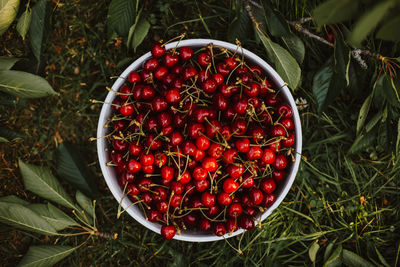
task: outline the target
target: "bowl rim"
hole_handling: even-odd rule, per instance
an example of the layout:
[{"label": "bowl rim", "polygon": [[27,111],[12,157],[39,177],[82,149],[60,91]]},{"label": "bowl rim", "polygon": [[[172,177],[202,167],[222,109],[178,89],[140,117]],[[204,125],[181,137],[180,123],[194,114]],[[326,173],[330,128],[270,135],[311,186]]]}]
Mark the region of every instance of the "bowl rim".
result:
[{"label": "bowl rim", "polygon": [[[281,87],[281,91],[286,101],[292,107],[295,127],[295,162],[291,166],[289,175],[286,180],[284,185],[272,206],[262,213],[257,220],[263,221],[279,206],[288,193],[296,177],[301,159],[302,141],[302,134],[300,118],[295,101],[287,85],[276,71],[264,60],[249,50],[227,42],[213,39],[188,39],[169,43],[165,46],[166,50],[173,48],[178,48],[183,46],[196,47],[203,47],[211,43],[214,45],[223,47],[231,51],[236,51],[240,54],[244,54],[246,60],[259,65],[276,86]],[[115,177],[112,177],[112,167],[106,165],[108,152],[106,152],[107,144],[105,136],[107,130],[104,126],[106,125],[108,117],[111,112],[111,106],[106,103],[111,103],[115,97],[115,93],[124,83],[130,72],[142,67],[143,62],[151,57],[151,52],[148,52],[137,59],[127,67],[114,83],[106,98],[101,110],[98,122],[97,133],[97,149],[99,161],[102,173],[107,185],[117,202],[120,203],[123,209],[127,209],[128,214],[145,227],[159,234],[161,228],[160,224],[151,222],[145,219],[142,214],[137,214],[134,206],[128,207],[132,202],[127,198],[122,199],[122,191]],[[174,239],[183,241],[196,242],[208,242],[221,240],[235,236],[244,232],[244,229],[240,229],[230,235],[226,234],[223,236],[216,236],[212,234],[204,234],[183,232],[174,236]]]}]

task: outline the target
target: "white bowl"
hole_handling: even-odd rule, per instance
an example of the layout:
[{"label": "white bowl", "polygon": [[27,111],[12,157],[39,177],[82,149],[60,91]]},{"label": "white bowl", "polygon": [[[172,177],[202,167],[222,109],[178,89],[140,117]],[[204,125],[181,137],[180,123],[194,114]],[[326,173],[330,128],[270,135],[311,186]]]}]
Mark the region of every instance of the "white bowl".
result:
[{"label": "white bowl", "polygon": [[[276,87],[281,88],[281,93],[285,100],[292,107],[295,126],[295,162],[291,166],[286,179],[279,186],[276,192],[276,202],[264,212],[259,219],[264,220],[278,207],[285,197],[290,189],[295,179],[296,174],[298,170],[301,158],[302,139],[301,126],[299,114],[294,100],[289,89],[279,75],[271,66],[258,56],[248,50],[239,48],[233,44],[221,41],[209,39],[190,39],[177,42],[170,43],[165,46],[167,50],[176,47],[188,46],[194,48],[203,47],[211,43],[218,46],[226,48],[231,51],[236,51],[239,55],[244,54],[247,61],[260,66]],[[100,166],[106,182],[113,195],[117,201],[116,204],[121,202],[123,192],[118,182],[114,168],[106,165],[110,160],[109,153],[105,151],[109,145],[105,138],[100,138],[107,134],[108,129],[103,127],[112,113],[110,104],[104,104],[101,111],[98,124],[97,135],[97,147]],[[243,228],[230,235],[219,236],[209,233],[190,231],[184,231],[179,235],[175,235],[174,239],[193,242],[203,242],[216,241],[235,236],[244,232]],[[105,100],[106,103],[111,103],[116,96],[115,92],[123,85],[130,72],[141,68],[143,63],[151,57],[151,53],[148,52],[136,60],[128,67],[125,70],[115,82],[112,87]],[[149,229],[159,234],[161,229],[161,225],[157,223],[153,223],[145,219],[144,215],[140,209],[134,205],[128,208],[127,211],[134,219]],[[127,197],[122,202],[122,207],[125,209],[132,203]]]}]

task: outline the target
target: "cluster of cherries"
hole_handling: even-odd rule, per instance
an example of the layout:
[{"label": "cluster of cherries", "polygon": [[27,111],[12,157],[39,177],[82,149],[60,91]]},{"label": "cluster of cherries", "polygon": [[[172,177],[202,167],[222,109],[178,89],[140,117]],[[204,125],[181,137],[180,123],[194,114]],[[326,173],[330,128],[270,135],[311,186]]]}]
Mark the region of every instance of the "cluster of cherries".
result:
[{"label": "cluster of cherries", "polygon": [[278,88],[274,88],[259,66],[249,64],[238,54],[212,44],[195,50],[189,47],[183,47],[167,50],[160,44],[155,44],[152,49],[152,57],[143,63],[142,69],[130,72],[126,83],[120,88],[112,105],[114,111],[108,125],[113,131],[107,136],[110,143],[110,166],[115,166],[120,185],[130,200],[141,208],[149,221],[162,223],[161,234],[169,240],[182,230],[190,229],[213,233],[218,236],[235,232],[240,228],[250,230],[254,228],[257,217],[275,202],[275,190],[286,177],[286,173],[293,160],[294,126],[291,107],[283,100]]}]

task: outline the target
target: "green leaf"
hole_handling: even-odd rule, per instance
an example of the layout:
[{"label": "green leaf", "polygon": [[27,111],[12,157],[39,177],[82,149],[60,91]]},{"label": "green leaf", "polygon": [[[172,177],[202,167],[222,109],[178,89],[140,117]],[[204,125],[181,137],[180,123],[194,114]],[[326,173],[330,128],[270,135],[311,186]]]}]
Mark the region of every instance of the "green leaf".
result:
[{"label": "green leaf", "polygon": [[136,25],[137,25],[141,15],[142,9],[142,7],[137,14],[135,18],[135,20],[134,24],[130,27],[128,35],[127,42],[126,44],[128,49],[130,49],[131,45],[131,44],[136,27]]},{"label": "green leaf", "polygon": [[18,266],[30,266],[39,267],[52,266],[63,259],[69,255],[79,247],[62,246],[50,245],[44,245],[42,246],[33,246],[29,247],[29,249],[27,253],[21,261]]},{"label": "green leaf", "polygon": [[125,37],[128,35],[130,27],[133,25],[135,19],[136,13],[136,1],[132,0],[112,0],[109,7],[107,16],[107,20],[108,36],[111,37],[113,30],[120,36]]},{"label": "green leaf", "polygon": [[14,20],[17,14],[19,8],[20,0],[1,0],[0,3],[0,35],[2,35],[8,28]]},{"label": "green leaf", "polygon": [[389,9],[392,5],[392,1],[388,0],[376,5],[373,9],[362,16],[356,23],[353,30],[350,35],[349,40],[352,44],[359,47],[361,43],[371,31],[375,30],[374,29],[385,15]]},{"label": "green leaf", "polygon": [[46,235],[56,235],[58,234],[56,230],[52,225],[42,218],[37,214],[28,208],[22,205],[6,202],[0,202],[0,222],[11,226],[20,229],[34,232]]},{"label": "green leaf", "polygon": [[136,52],[136,48],[142,43],[144,39],[147,35],[150,28],[150,23],[145,18],[141,17],[138,22],[135,29],[133,36],[132,42],[132,46],[134,50],[134,52]]},{"label": "green leaf", "polygon": [[14,64],[20,60],[19,58],[7,57],[0,57],[0,70],[7,70],[11,69],[14,65]]},{"label": "green leaf", "polygon": [[377,112],[370,120],[366,125],[365,128],[367,132],[371,131],[376,124],[380,121],[383,115],[383,114],[382,110],[381,110]]},{"label": "green leaf", "polygon": [[296,60],[292,57],[288,51],[283,48],[278,44],[273,42],[269,39],[261,32],[257,30],[258,35],[264,46],[267,52],[267,55],[270,61],[274,63],[276,70],[283,80],[288,83],[288,84],[293,90],[296,89],[300,81],[301,75],[301,70]]},{"label": "green leaf", "polygon": [[398,16],[386,22],[379,30],[376,35],[376,38],[389,41],[393,41],[395,42],[400,41],[400,32],[398,28],[400,24],[400,16]]},{"label": "green leaf", "polygon": [[46,7],[47,0],[39,0],[32,9],[31,21],[29,29],[30,44],[34,55],[38,62],[40,62],[41,52],[43,40],[45,29]]},{"label": "green leaf", "polygon": [[262,2],[265,12],[265,16],[267,23],[269,31],[270,32],[272,36],[279,37],[289,36],[290,35],[290,31],[289,26],[285,19],[279,12],[274,10],[272,7],[273,7],[272,3],[268,0],[267,0],[262,1]]},{"label": "green leaf", "polygon": [[10,195],[8,196],[0,197],[0,202],[4,202],[18,204],[25,206],[30,204],[29,202],[22,199],[14,195]]},{"label": "green leaf", "polygon": [[246,12],[240,12],[229,25],[227,33],[227,40],[232,43],[235,43],[236,39],[243,41],[247,40],[248,33],[251,32],[251,21],[249,17]]},{"label": "green leaf", "polygon": [[20,71],[8,70],[0,70],[0,91],[16,96],[26,98],[36,98],[48,96],[56,94],[56,93],[47,81],[43,78],[39,76],[29,73]]},{"label": "green leaf", "polygon": [[338,245],[338,246],[333,252],[330,256],[325,262],[323,266],[324,267],[332,267],[341,266],[342,264],[342,245]]},{"label": "green leaf", "polygon": [[359,112],[358,120],[357,121],[357,125],[356,129],[357,135],[359,134],[367,118],[368,113],[370,109],[374,93],[373,91],[365,100]]},{"label": "green leaf", "polygon": [[316,256],[318,251],[320,247],[319,243],[318,245],[318,240],[315,240],[312,244],[308,252],[310,260],[314,263],[316,260]]},{"label": "green leaf", "polygon": [[385,74],[379,78],[379,79],[376,84],[376,89],[375,89],[378,93],[382,93],[382,94],[387,102],[396,107],[400,107],[400,103],[398,99],[399,95],[399,90],[396,88],[400,87],[400,78],[398,77],[394,78],[394,80],[389,76]]},{"label": "green leaf", "polygon": [[62,143],[58,148],[56,152],[56,159],[57,173],[60,177],[64,179],[72,185],[77,189],[82,191],[86,194],[93,197],[97,195],[97,190],[87,166],[83,157],[81,153],[75,145],[68,143]]},{"label": "green leaf", "polygon": [[2,137],[0,137],[0,143],[8,143],[9,142],[6,138]]},{"label": "green leaf", "polygon": [[323,107],[326,100],[329,88],[330,88],[333,74],[333,68],[331,64],[326,64],[325,66],[318,71],[315,75],[313,79],[313,93],[315,98],[317,102],[318,110],[322,110]]},{"label": "green leaf", "polygon": [[334,248],[335,241],[331,242],[327,245],[327,246],[324,253],[324,262],[326,262],[331,254],[332,252],[333,246]]},{"label": "green leaf", "polygon": [[77,202],[83,210],[93,218],[94,217],[93,210],[94,212],[94,208],[92,200],[78,190],[76,193],[76,197],[75,197]]},{"label": "green leaf", "polygon": [[40,196],[47,199],[55,202],[59,204],[68,208],[75,209],[75,206],[72,200],[65,191],[60,184],[57,179],[53,176],[48,168],[40,167],[25,163],[20,160],[18,160],[21,173],[23,177],[24,184],[27,189]]},{"label": "green leaf", "polygon": [[305,49],[303,41],[297,36],[294,34],[290,34],[290,35],[282,37],[282,40],[287,48],[291,54],[297,61],[300,65],[303,62],[305,54]]},{"label": "green leaf", "polygon": [[364,259],[358,255],[348,250],[344,249],[343,250],[343,262],[346,266],[353,267],[363,266],[364,267],[371,267],[375,266],[368,261]]},{"label": "green leaf", "polygon": [[17,26],[17,30],[21,36],[24,41],[25,39],[25,37],[29,29],[31,21],[32,16],[32,12],[30,8],[29,8],[27,9],[26,9],[19,19],[18,22]]},{"label": "green leaf", "polygon": [[36,213],[44,219],[57,230],[57,231],[62,230],[70,226],[77,225],[78,223],[74,221],[74,220],[53,205],[49,203],[47,204],[49,205],[43,204],[31,204],[27,206],[28,208]]},{"label": "green leaf", "polygon": [[356,14],[358,6],[358,1],[350,0],[329,0],[324,2],[314,9],[312,13],[313,18],[317,24],[320,29],[322,25],[329,24],[333,24],[341,22],[348,20],[352,18],[354,14]]},{"label": "green leaf", "polygon": [[376,131],[372,131],[364,133],[363,133],[357,136],[357,137],[352,145],[349,149],[348,152],[349,154],[353,154],[365,149],[371,146],[375,140],[377,133]]},{"label": "green leaf", "polygon": [[376,246],[375,249],[375,250],[381,263],[386,267],[390,267],[390,266],[382,255],[377,248]]},{"label": "green leaf", "polygon": [[397,129],[397,134],[396,149],[396,154],[399,154],[400,150],[400,120],[399,118]]}]

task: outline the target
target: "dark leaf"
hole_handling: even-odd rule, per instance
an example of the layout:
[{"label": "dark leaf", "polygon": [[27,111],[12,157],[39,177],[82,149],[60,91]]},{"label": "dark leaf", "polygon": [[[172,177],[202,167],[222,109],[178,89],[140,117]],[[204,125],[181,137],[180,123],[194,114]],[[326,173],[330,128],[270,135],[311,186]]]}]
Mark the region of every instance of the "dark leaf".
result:
[{"label": "dark leaf", "polygon": [[30,204],[29,202],[22,199],[14,195],[10,195],[8,196],[0,197],[0,202],[4,202],[18,204],[25,206]]},{"label": "dark leaf", "polygon": [[343,250],[343,262],[346,266],[353,267],[363,266],[364,267],[371,267],[375,266],[368,261],[364,259],[358,255],[348,250],[344,249]]},{"label": "dark leaf", "polygon": [[0,57],[0,70],[7,70],[11,69],[14,65],[14,64],[20,60],[19,58],[7,57]]},{"label": "dark leaf", "polygon": [[147,35],[150,28],[150,24],[147,20],[147,19],[142,16],[139,20],[135,28],[132,41],[132,47],[134,50],[134,52],[136,52],[136,48],[141,44]]},{"label": "dark leaf", "polygon": [[7,138],[1,137],[0,138],[0,143],[7,143],[10,141],[6,139]]},{"label": "dark leaf", "polygon": [[338,245],[338,246],[333,252],[330,256],[325,262],[323,266],[324,267],[338,267],[342,265],[342,245]]},{"label": "dark leaf", "polygon": [[0,2],[0,35],[2,35],[8,28],[14,20],[17,14],[19,8],[20,0],[3,0],[1,1]]},{"label": "dark leaf", "polygon": [[64,179],[72,185],[77,189],[81,191],[90,196],[95,197],[97,193],[96,187],[92,179],[92,176],[87,167],[87,164],[78,148],[72,144],[63,142],[58,148],[56,152],[56,156],[57,172],[60,177]]},{"label": "dark leaf", "polygon": [[282,37],[282,40],[289,51],[297,61],[300,65],[303,62],[305,54],[305,49],[303,41],[297,36],[294,34],[290,34],[290,35]]},{"label": "dark leaf", "polygon": [[273,7],[272,3],[268,0],[263,0],[262,2],[265,12],[266,19],[269,31],[270,32],[272,36],[279,37],[288,36],[291,34],[288,23],[286,21],[284,17],[277,11],[273,9]]},{"label": "dark leaf", "polygon": [[328,92],[332,82],[333,73],[334,71],[330,60],[329,62],[316,73],[313,79],[313,93],[315,98],[317,102],[318,110],[322,110],[323,107],[325,103]]},{"label": "dark leaf", "polygon": [[93,215],[94,209],[94,208],[92,200],[86,196],[81,192],[78,190],[75,197],[77,202],[82,209],[93,218],[94,218],[94,213]]},{"label": "dark leaf", "polygon": [[27,206],[29,209],[33,211],[44,219],[57,230],[57,231],[62,230],[70,226],[77,225],[78,223],[76,222],[62,211],[53,205],[49,203],[47,205],[45,204],[31,204]]},{"label": "dark leaf", "polygon": [[11,70],[0,70],[0,91],[2,91],[15,96],[26,98],[36,98],[48,96],[56,94],[56,93],[47,81],[43,78],[37,75],[32,74],[27,72]]},{"label": "dark leaf", "polygon": [[399,119],[397,127],[397,134],[396,149],[396,153],[399,154],[400,150],[400,119]]},{"label": "dark leaf", "polygon": [[32,50],[33,53],[36,59],[40,62],[41,53],[43,38],[45,30],[46,7],[47,0],[39,0],[32,9],[32,14],[31,21],[29,29],[29,38]]},{"label": "dark leaf", "polygon": [[374,130],[372,131],[363,133],[357,136],[357,137],[354,142],[350,148],[348,152],[349,154],[353,154],[358,152],[364,150],[372,145],[375,140],[376,140],[377,132],[378,131]]},{"label": "dark leaf", "polygon": [[58,234],[56,230],[52,225],[42,218],[37,214],[25,206],[18,204],[7,202],[0,202],[0,222],[11,226],[20,229],[34,232],[46,235],[56,235]]},{"label": "dark leaf", "polygon": [[300,81],[301,75],[301,70],[296,60],[291,56],[289,52],[278,44],[273,42],[269,39],[259,30],[257,30],[258,35],[264,46],[267,52],[267,55],[270,61],[274,63],[276,70],[283,80],[288,83],[289,87],[290,87],[294,90],[296,89]]},{"label": "dark leaf", "polygon": [[365,128],[367,132],[368,132],[373,129],[376,124],[380,121],[383,115],[383,114],[382,110],[379,110],[369,121],[366,125]]},{"label": "dark leaf", "polygon": [[29,29],[31,21],[32,16],[32,12],[30,8],[27,8],[24,12],[20,17],[18,21],[17,28],[17,30],[22,38],[24,40],[27,33]]},{"label": "dark leaf", "polygon": [[391,19],[384,24],[379,30],[376,35],[376,38],[395,42],[400,41],[400,33],[399,29],[400,21],[400,16],[398,16]]},{"label": "dark leaf", "polygon": [[357,21],[351,34],[350,35],[349,39],[352,44],[356,46],[361,46],[361,43],[371,31],[375,30],[374,29],[385,15],[393,3],[389,0],[382,2],[378,3],[374,8],[365,14]]},{"label": "dark leaf", "polygon": [[128,35],[130,27],[134,24],[135,19],[136,15],[136,0],[112,0],[109,7],[108,11],[107,20],[108,36],[112,36],[111,35],[114,30],[119,36],[125,37]]},{"label": "dark leaf", "polygon": [[26,189],[42,197],[55,202],[68,208],[75,209],[75,206],[72,200],[55,177],[53,176],[48,168],[40,167],[25,163],[19,159],[19,166],[23,179]]},{"label": "dark leaf", "polygon": [[359,134],[367,118],[368,113],[371,106],[373,95],[374,93],[372,92],[365,100],[359,112],[358,120],[357,121],[357,125],[356,129],[357,135]]},{"label": "dark leaf", "polygon": [[142,9],[140,9],[135,18],[135,20],[134,24],[130,27],[128,35],[126,44],[128,49],[130,49],[134,33],[135,33],[136,25],[137,25],[139,20],[141,16]]},{"label": "dark leaf", "polygon": [[245,42],[247,39],[248,34],[251,30],[251,21],[249,17],[246,12],[240,12],[238,15],[232,22],[228,27],[227,38],[229,42],[234,43],[236,39],[241,40],[239,41]]},{"label": "dark leaf", "polygon": [[392,105],[398,107],[400,107],[400,103],[398,99],[399,91],[398,89],[400,85],[400,78],[398,77],[394,78],[393,83],[392,80],[389,76],[385,74],[380,77],[376,84],[376,88],[377,94],[382,94],[386,101]]},{"label": "dark leaf", "polygon": [[335,241],[331,242],[327,245],[327,246],[324,253],[324,262],[326,262],[331,254],[335,243]]},{"label": "dark leaf", "polygon": [[33,246],[29,247],[29,249],[27,253],[21,261],[18,266],[36,266],[34,267],[41,266],[52,266],[63,259],[69,255],[79,247],[62,246],[56,245],[44,245],[42,246]]},{"label": "dark leaf", "polygon": [[329,0],[324,2],[314,9],[312,13],[313,18],[316,22],[319,27],[320,27],[326,24],[333,24],[345,21],[351,19],[357,12],[358,5],[358,1],[350,0]]}]

